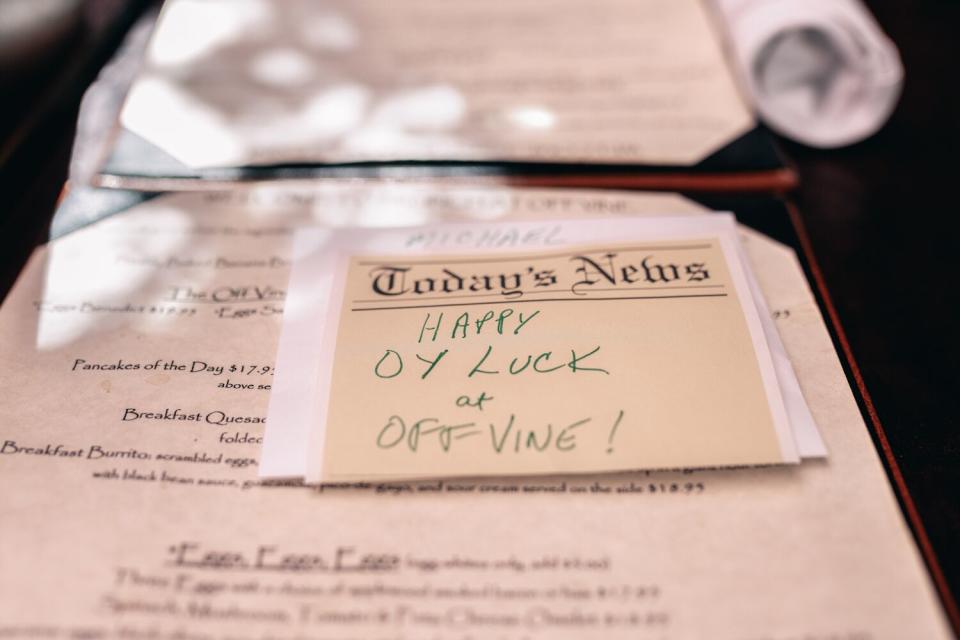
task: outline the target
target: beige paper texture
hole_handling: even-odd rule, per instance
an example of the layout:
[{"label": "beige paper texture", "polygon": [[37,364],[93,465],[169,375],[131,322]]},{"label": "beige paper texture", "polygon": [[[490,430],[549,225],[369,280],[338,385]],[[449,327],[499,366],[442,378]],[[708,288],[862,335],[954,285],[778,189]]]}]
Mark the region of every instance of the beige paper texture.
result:
[{"label": "beige paper texture", "polygon": [[337,334],[326,349],[335,353],[325,430],[324,475],[326,480],[604,472],[642,469],[773,464],[789,461],[779,445],[772,403],[782,403],[778,394],[768,399],[761,372],[774,380],[773,361],[760,358],[744,314],[755,307],[743,279],[737,287],[719,238],[706,237],[564,248],[550,251],[474,255],[350,256]]},{"label": "beige paper texture", "polygon": [[[334,485],[312,488],[257,481],[255,466],[262,423],[220,423],[220,415],[258,417],[266,413],[269,375],[280,319],[252,288],[285,287],[284,259],[291,223],[336,218],[340,223],[360,221],[363,202],[404,203],[402,210],[424,217],[528,214],[563,199],[569,212],[595,207],[641,214],[650,201],[634,195],[563,192],[395,190],[373,194],[349,185],[313,193],[164,197],[62,239],[36,254],[0,311],[0,602],[0,633],[6,638],[513,638],[642,638],[949,637],[935,595],[897,506],[810,292],[790,250],[752,235],[747,248],[830,453],[830,459],[799,466],[695,473],[653,472],[588,478]],[[128,408],[171,416],[124,420]],[[676,199],[652,205],[680,207]]]},{"label": "beige paper texture", "polygon": [[686,215],[549,220],[515,220],[492,225],[484,223],[434,224],[412,228],[340,231],[317,227],[299,231],[295,237],[287,309],[277,350],[277,374],[268,413],[271,426],[265,432],[258,473],[265,478],[306,477],[311,483],[322,480],[322,455],[307,453],[323,451],[325,433],[322,429],[330,384],[331,352],[323,353],[323,341],[335,342],[326,332],[336,330],[342,293],[342,278],[333,276],[343,270],[335,256],[353,252],[406,253],[422,256],[455,252],[487,253],[509,249],[531,251],[587,244],[622,245],[626,240],[641,238],[645,240],[698,236],[708,232],[722,235],[738,248],[733,272],[756,304],[755,312],[746,315],[753,336],[762,333],[764,338],[753,343],[759,361],[773,360],[776,376],[763,376],[769,394],[781,395],[787,417],[776,422],[790,424],[778,433],[785,452],[794,449],[801,458],[825,457],[827,452],[765,300],[739,243],[732,239],[739,234],[733,215],[718,213],[708,217]]},{"label": "beige paper texture", "polygon": [[704,6],[699,0],[596,0],[592,2],[519,0],[509,2],[422,0],[402,2],[352,0],[318,3],[311,0],[171,0],[166,3],[138,78],[132,87],[120,117],[123,126],[192,168],[247,165],[412,160],[571,162],[692,165],[749,130],[755,123],[737,90]]}]

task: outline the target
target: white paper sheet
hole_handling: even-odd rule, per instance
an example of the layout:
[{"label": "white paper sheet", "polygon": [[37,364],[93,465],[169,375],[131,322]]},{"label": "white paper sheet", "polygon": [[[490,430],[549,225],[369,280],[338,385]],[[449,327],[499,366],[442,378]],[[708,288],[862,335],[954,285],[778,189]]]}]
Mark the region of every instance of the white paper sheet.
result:
[{"label": "white paper sheet", "polygon": [[836,147],[851,144],[870,136],[886,123],[900,96],[903,80],[903,69],[896,47],[882,31],[869,11],[859,0],[715,0],[728,33],[728,46],[737,62],[748,93],[764,122],[783,135],[816,147]]}]

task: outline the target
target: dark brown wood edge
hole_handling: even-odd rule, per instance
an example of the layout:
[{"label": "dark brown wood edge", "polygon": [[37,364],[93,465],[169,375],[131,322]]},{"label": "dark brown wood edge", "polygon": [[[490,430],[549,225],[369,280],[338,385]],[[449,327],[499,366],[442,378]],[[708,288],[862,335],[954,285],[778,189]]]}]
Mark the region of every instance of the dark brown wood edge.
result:
[{"label": "dark brown wood edge", "polygon": [[518,175],[500,177],[508,186],[583,188],[634,189],[685,192],[707,191],[714,193],[773,192],[784,193],[796,187],[799,181],[791,168],[781,168],[772,170],[738,173],[705,173],[701,174],[687,173],[615,173],[599,175],[531,176]]},{"label": "dark brown wood edge", "polygon": [[870,430],[899,501],[942,603],[945,612],[956,636],[960,638],[960,609],[943,572],[904,477],[900,469],[845,333],[813,250],[812,244],[799,211],[791,202],[785,202],[795,232],[821,302],[822,309],[826,313],[835,342],[842,352],[846,367],[855,386],[867,418],[866,423]]},{"label": "dark brown wood edge", "polygon": [[[785,193],[795,188],[799,182],[793,169],[786,167],[771,170],[737,173],[655,173],[627,172],[603,174],[537,175],[468,175],[433,176],[418,174],[409,178],[399,177],[356,176],[304,178],[288,178],[295,181],[310,180],[366,180],[374,178],[400,182],[407,180],[415,182],[426,180],[455,183],[493,185],[516,187],[541,187],[635,189],[655,191],[729,193]],[[94,186],[145,191],[202,191],[228,189],[247,182],[257,182],[257,180],[214,180],[193,178],[130,176],[101,173],[93,178]]]}]

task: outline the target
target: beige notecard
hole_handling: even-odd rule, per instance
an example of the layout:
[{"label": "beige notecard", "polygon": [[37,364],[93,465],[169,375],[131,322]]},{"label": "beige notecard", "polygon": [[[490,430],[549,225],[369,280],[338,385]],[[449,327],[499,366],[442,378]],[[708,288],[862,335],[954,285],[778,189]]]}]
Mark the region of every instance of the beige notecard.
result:
[{"label": "beige notecard", "polygon": [[736,264],[736,254],[728,255],[720,237],[657,242],[571,247],[553,251],[446,255],[352,256],[345,271],[345,284],[334,348],[324,451],[325,479],[508,475],[603,472],[616,470],[766,464],[797,461],[795,454],[782,448],[777,429],[789,430],[777,388],[769,355],[754,344],[763,338],[746,317],[757,312],[745,289],[735,286],[729,264]]}]

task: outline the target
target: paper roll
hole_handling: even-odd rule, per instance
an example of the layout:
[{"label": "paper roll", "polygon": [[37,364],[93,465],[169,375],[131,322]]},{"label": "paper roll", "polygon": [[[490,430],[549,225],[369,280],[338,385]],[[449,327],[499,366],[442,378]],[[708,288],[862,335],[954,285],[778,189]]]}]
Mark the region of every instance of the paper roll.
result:
[{"label": "paper roll", "polygon": [[900,96],[903,80],[903,69],[896,47],[883,32],[865,6],[857,0],[715,0],[727,28],[733,56],[740,68],[746,89],[759,115],[770,128],[785,136],[812,146],[827,148],[852,144],[872,135],[888,120]]}]

